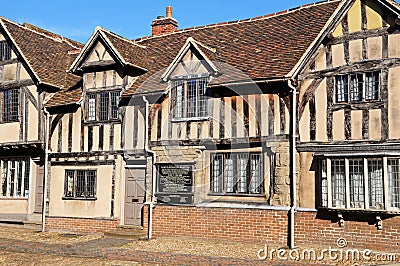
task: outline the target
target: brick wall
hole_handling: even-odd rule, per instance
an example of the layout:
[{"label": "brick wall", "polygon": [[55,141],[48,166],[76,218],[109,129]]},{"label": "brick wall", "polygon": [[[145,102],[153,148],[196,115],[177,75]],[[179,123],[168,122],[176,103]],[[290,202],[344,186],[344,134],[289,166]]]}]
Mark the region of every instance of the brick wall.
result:
[{"label": "brick wall", "polygon": [[[246,241],[253,241],[285,246],[287,245],[288,229],[288,215],[287,211],[271,210],[216,208],[183,207],[157,205],[153,213],[153,236],[185,236],[205,238]],[[344,227],[339,227],[338,223],[329,219],[318,219],[316,212],[297,212],[295,220],[295,244],[299,246],[309,246],[309,245],[335,248],[337,239],[341,237],[347,240],[349,248],[368,248],[372,250],[395,251],[400,249],[400,216],[390,218],[383,220],[383,230],[377,230],[375,224],[364,221],[345,221]],[[147,217],[147,207],[144,213]]]},{"label": "brick wall", "polygon": [[110,230],[115,229],[119,222],[118,220],[104,219],[99,219],[77,218],[50,217],[46,217],[46,230],[64,231],[73,232],[77,232],[81,233],[86,232],[104,232]]}]

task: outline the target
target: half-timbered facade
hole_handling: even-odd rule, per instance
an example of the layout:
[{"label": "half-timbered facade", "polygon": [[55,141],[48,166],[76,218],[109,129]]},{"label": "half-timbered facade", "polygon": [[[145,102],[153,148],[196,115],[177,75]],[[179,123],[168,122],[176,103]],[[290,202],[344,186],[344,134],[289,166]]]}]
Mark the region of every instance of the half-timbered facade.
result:
[{"label": "half-timbered facade", "polygon": [[43,111],[45,99],[51,92],[56,92],[62,87],[68,87],[79,81],[78,77],[67,75],[65,71],[72,60],[68,61],[74,55],[69,55],[68,51],[77,49],[82,45],[67,39],[63,39],[57,35],[37,28],[29,24],[20,25],[2,18],[0,24],[0,106],[1,110],[0,121],[0,153],[1,169],[0,220],[13,221],[40,221],[40,215],[42,211],[45,146],[45,115]]},{"label": "half-timbered facade", "polygon": [[[5,42],[0,41],[1,106],[0,130],[19,134],[1,134],[2,194],[0,210],[6,215],[10,197],[19,196],[12,204],[26,204],[24,214],[33,213],[38,202],[44,158],[48,158],[49,202],[45,225],[51,230],[106,231],[119,225],[144,229],[149,237],[169,235],[264,241],[290,245],[310,243],[321,244],[343,237],[353,246],[395,249],[399,244],[400,175],[398,85],[400,51],[398,47],[400,10],[398,4],[390,0],[334,0],[317,3],[262,17],[180,30],[169,6],[165,17],[160,17],[152,22],[152,36],[129,40],[98,26],[85,47],[29,25],[19,25],[6,21],[12,26],[3,32]],[[33,63],[34,57],[26,59],[23,49],[24,38],[18,44],[8,31],[47,38],[67,45],[54,54],[63,54],[61,72],[46,73],[59,82],[41,87],[38,75],[47,75]],[[50,139],[48,152],[44,147],[47,132]],[[49,124],[48,131],[43,128],[47,117]]]}]

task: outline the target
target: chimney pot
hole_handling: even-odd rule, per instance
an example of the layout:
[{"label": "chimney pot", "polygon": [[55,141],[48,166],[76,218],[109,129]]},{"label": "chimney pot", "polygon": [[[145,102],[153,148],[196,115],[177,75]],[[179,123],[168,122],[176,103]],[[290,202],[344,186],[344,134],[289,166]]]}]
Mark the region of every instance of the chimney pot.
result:
[{"label": "chimney pot", "polygon": [[166,17],[168,18],[172,18],[172,6],[167,6],[166,9]]},{"label": "chimney pot", "polygon": [[172,6],[167,6],[166,9],[166,17],[162,16],[158,16],[157,19],[153,20],[152,25],[151,23],[152,29],[152,36],[173,32],[178,30],[178,24],[177,20],[172,17]]}]

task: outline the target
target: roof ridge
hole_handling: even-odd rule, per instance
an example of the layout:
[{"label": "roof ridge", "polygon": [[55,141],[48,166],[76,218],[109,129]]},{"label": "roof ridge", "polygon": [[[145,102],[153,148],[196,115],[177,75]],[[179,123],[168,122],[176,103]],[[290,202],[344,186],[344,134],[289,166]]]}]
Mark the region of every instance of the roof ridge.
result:
[{"label": "roof ridge", "polygon": [[[32,29],[21,24],[13,21],[4,17],[0,16],[0,19],[8,22],[23,29],[23,30],[27,30],[52,40],[56,42],[63,43],[63,42],[67,44],[73,48],[78,49],[82,49],[79,47],[77,47],[70,42],[70,39],[65,37],[61,35],[47,30],[39,27],[35,25],[27,23],[27,24],[32,25],[32,26],[55,35],[59,36],[61,38],[56,38],[42,32]],[[71,38],[71,41],[75,42],[77,41],[73,41]]]},{"label": "roof ridge", "polygon": [[219,22],[214,24],[210,24],[201,26],[196,26],[182,29],[177,31],[166,33],[161,34],[153,36],[147,36],[139,38],[133,40],[139,42],[166,36],[171,35],[189,32],[190,31],[199,30],[208,28],[212,28],[231,25],[235,24],[252,22],[262,20],[273,18],[295,12],[303,9],[312,7],[314,6],[343,1],[344,0],[323,0],[316,2],[312,3],[303,5],[285,10],[256,17],[244,19],[230,21],[224,22]]},{"label": "roof ridge", "polygon": [[137,43],[135,42],[137,41],[131,40],[130,40],[122,36],[110,31],[111,30],[108,30],[100,26],[98,26],[97,25],[96,30],[101,31],[103,31],[117,38],[130,43],[142,48],[147,49],[147,47],[143,45],[141,45]]}]

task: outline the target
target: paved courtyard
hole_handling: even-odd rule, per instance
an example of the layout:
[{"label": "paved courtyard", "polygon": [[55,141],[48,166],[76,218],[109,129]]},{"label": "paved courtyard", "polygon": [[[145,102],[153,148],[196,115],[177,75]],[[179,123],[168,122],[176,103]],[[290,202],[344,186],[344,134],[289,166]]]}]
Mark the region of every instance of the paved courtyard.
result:
[{"label": "paved courtyard", "polygon": [[[276,259],[260,261],[257,256],[258,250],[264,246],[262,243],[243,243],[216,241],[207,241],[196,239],[159,238],[150,241],[144,240],[132,240],[113,237],[107,237],[102,234],[72,234],[49,232],[42,233],[35,229],[31,229],[15,226],[9,226],[0,225],[0,265],[74,265],[78,264],[87,265],[284,265],[298,265],[293,262],[287,263]],[[339,261],[333,264],[340,264]],[[305,265],[309,263],[299,263]]]}]

